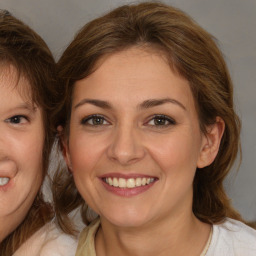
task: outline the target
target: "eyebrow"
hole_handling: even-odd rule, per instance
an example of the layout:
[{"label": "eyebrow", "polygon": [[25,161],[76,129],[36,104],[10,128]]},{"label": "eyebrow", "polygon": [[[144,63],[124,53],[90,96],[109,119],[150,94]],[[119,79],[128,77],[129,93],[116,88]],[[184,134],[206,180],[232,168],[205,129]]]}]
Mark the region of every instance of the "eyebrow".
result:
[{"label": "eyebrow", "polygon": [[166,103],[171,103],[176,105],[180,107],[185,110],[186,110],[185,106],[180,102],[174,99],[170,98],[165,98],[161,99],[154,99],[146,100],[139,105],[139,108],[143,109],[147,109],[153,107],[154,107],[165,104]]},{"label": "eyebrow", "polygon": [[14,107],[13,109],[18,109],[16,110],[22,109],[27,110],[31,112],[36,112],[37,108],[37,107],[32,105],[28,103],[24,103],[20,104]]},{"label": "eyebrow", "polygon": [[112,108],[110,103],[107,102],[107,101],[92,99],[84,99],[82,100],[77,104],[74,106],[75,109],[85,104],[91,104],[101,108],[107,109],[111,109]]},{"label": "eyebrow", "polygon": [[[146,109],[154,107],[168,103],[171,103],[176,105],[180,107],[185,110],[186,110],[185,106],[180,102],[174,99],[170,98],[164,98],[162,99],[151,99],[143,101],[138,107],[140,109]],[[111,109],[113,108],[109,102],[101,100],[95,99],[84,99],[74,106],[75,109],[85,104],[91,104],[98,107],[105,109]]]}]

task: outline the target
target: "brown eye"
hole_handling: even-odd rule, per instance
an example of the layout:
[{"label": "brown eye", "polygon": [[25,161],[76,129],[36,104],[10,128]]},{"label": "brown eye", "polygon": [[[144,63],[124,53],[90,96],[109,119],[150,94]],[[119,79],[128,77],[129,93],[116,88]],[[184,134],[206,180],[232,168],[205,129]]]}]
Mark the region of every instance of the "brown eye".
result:
[{"label": "brown eye", "polygon": [[167,120],[163,118],[154,118],[154,124],[157,125],[164,125],[168,124],[168,120]]},{"label": "brown eye", "polygon": [[6,122],[13,124],[22,124],[27,122],[28,120],[29,119],[25,116],[21,115],[15,115],[17,116],[13,116],[7,119]]},{"label": "brown eye", "polygon": [[107,125],[109,124],[105,119],[103,116],[96,115],[92,115],[92,116],[87,117],[82,120],[81,123],[81,124],[85,125],[98,126],[103,125]]},{"label": "brown eye", "polygon": [[104,123],[104,119],[100,117],[95,117],[90,120],[92,122],[88,122],[94,125],[102,125]]},{"label": "brown eye", "polygon": [[163,115],[155,115],[148,123],[148,125],[153,126],[163,126],[165,127],[171,125],[175,125],[176,123],[173,119],[167,116]]}]

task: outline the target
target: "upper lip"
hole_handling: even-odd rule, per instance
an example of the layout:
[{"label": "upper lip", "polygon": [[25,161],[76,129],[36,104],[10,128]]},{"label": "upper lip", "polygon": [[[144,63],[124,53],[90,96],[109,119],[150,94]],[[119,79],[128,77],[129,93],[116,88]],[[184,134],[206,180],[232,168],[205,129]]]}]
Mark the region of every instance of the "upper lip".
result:
[{"label": "upper lip", "polygon": [[99,178],[115,178],[113,177],[118,178],[128,179],[131,178],[144,178],[142,177],[149,178],[157,178],[157,177],[152,175],[146,174],[131,173],[127,174],[119,173],[109,173],[99,176]]},{"label": "upper lip", "polygon": [[11,179],[11,178],[15,177],[15,176],[17,172],[17,170],[15,164],[11,161],[3,161],[1,162],[0,160],[0,178],[6,177]]}]

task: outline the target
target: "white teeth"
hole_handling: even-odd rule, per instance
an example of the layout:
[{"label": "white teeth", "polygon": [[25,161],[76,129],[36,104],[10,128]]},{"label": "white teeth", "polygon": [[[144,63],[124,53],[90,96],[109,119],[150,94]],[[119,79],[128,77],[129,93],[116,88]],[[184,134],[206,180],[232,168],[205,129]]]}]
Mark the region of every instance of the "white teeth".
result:
[{"label": "white teeth", "polygon": [[104,179],[106,183],[110,185],[111,186],[122,188],[131,188],[143,186],[148,185],[156,180],[153,178],[145,178],[147,177],[139,178],[135,178],[137,179],[132,178],[126,179],[122,178],[118,178],[114,177],[114,178],[109,177]]},{"label": "white teeth", "polygon": [[126,180],[122,178],[119,178],[119,187],[121,188],[125,188],[126,186]]},{"label": "white teeth", "polygon": [[108,178],[107,181],[108,184],[112,186],[113,184],[113,182],[111,178]]},{"label": "white teeth", "polygon": [[141,186],[141,178],[136,178],[136,183],[135,181],[136,185],[137,186]]},{"label": "white teeth", "polygon": [[4,186],[5,185],[9,182],[10,178],[4,177],[2,178],[0,178],[0,186]]},{"label": "white teeth", "polygon": [[119,185],[118,179],[117,178],[113,178],[113,185],[114,187],[118,187]]},{"label": "white teeth", "polygon": [[135,179],[131,178],[129,179],[128,179],[126,183],[127,183],[127,187],[130,188],[134,188],[135,186]]}]

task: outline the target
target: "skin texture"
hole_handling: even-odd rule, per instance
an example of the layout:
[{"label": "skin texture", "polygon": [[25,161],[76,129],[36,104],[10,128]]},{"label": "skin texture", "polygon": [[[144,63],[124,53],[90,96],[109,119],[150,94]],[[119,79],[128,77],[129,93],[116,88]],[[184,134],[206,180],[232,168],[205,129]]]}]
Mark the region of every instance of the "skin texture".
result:
[{"label": "skin texture", "polygon": [[[173,72],[164,57],[149,49],[132,48],[110,55],[100,61],[95,72],[88,77],[75,83],[72,106],[69,137],[64,142],[64,155],[69,168],[73,173],[77,188],[85,200],[101,217],[102,227],[97,234],[96,241],[97,255],[164,255],[169,255],[171,250],[176,255],[190,252],[190,255],[198,255],[202,250],[208,238],[210,227],[196,219],[192,212],[192,198],[193,194],[192,185],[196,169],[210,164],[214,159],[218,151],[219,144],[224,128],[223,123],[219,118],[214,126],[208,127],[209,133],[206,137],[200,130],[197,113],[188,81]],[[104,181],[104,177],[119,177],[128,178],[144,176],[154,178],[154,182],[146,189],[137,191],[126,189],[123,194],[109,187]],[[157,232],[159,239],[152,237],[152,232]],[[195,231],[199,234],[196,238],[191,236]],[[182,244],[185,238],[188,243]],[[90,118],[91,114],[98,117]]]},{"label": "skin texture", "polygon": [[7,177],[11,179],[8,184],[4,186],[0,186],[0,241],[15,229],[22,221],[25,217],[38,191],[42,181],[42,154],[44,139],[43,121],[41,111],[38,107],[31,103],[29,96],[30,85],[26,78],[20,76],[18,80],[17,72],[14,67],[10,66],[1,67],[0,88],[0,177]]}]

